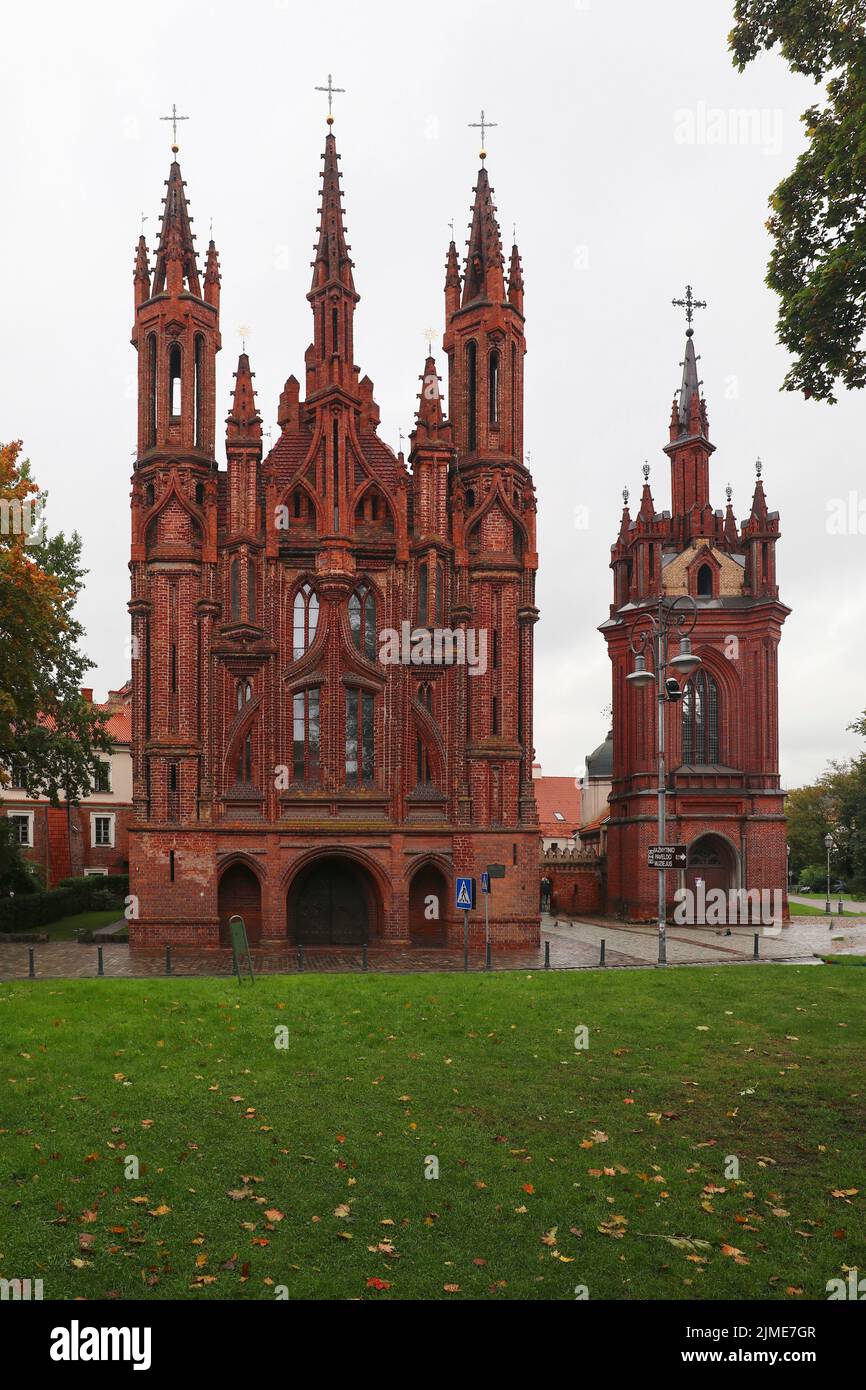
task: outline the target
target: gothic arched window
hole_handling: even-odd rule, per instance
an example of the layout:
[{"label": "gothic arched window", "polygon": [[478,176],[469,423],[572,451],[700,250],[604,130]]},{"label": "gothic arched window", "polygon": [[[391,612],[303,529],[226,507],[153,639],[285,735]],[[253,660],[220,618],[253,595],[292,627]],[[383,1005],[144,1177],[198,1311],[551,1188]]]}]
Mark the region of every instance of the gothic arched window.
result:
[{"label": "gothic arched window", "polygon": [[148,382],[147,386],[148,394],[147,447],[155,447],[157,435],[157,342],[156,335],[152,333],[148,338]]},{"label": "gothic arched window", "polygon": [[238,783],[251,783],[253,779],[253,760],[252,733],[250,730],[245,736],[239,747],[236,771]]},{"label": "gothic arched window", "polygon": [[421,736],[417,734],[416,739],[416,780],[418,786],[427,786],[432,784],[434,780],[431,768],[431,761],[427,746]]},{"label": "gothic arched window", "polygon": [[356,689],[346,689],[346,781],[348,785],[358,787],[371,784],[374,779],[374,697],[372,693]]},{"label": "gothic arched window", "polygon": [[350,628],[354,642],[359,651],[371,660],[375,660],[376,652],[376,612],[374,595],[369,588],[364,587],[352,594],[349,600],[348,608]]},{"label": "gothic arched window", "polygon": [[199,449],[203,447],[203,379],[204,351],[204,336],[198,333],[195,338],[194,353],[194,400],[195,422],[195,447]]},{"label": "gothic arched window", "polygon": [[499,424],[500,414],[500,353],[495,349],[490,352],[488,362],[488,403],[489,423],[494,426]]},{"label": "gothic arched window", "polygon": [[181,378],[181,349],[176,343],[169,348],[168,365],[168,391],[169,413],[171,418],[180,418],[182,411]]},{"label": "gothic arched window", "polygon": [[293,698],[293,777],[295,782],[306,783],[319,781],[320,724],[320,694],[318,686],[309,689],[295,692]]},{"label": "gothic arched window", "polygon": [[700,597],[707,597],[711,598],[713,595],[713,573],[710,565],[705,563],[700,566],[697,576],[697,595]]},{"label": "gothic arched window", "polygon": [[295,597],[293,608],[293,658],[297,659],[307,651],[314,641],[317,628],[319,605],[317,595],[309,584],[305,584],[298,591]]},{"label": "gothic arched window", "polygon": [[248,681],[238,681],[236,689],[236,701],[238,712],[242,709],[245,703],[251,702],[252,696],[252,684]]},{"label": "gothic arched window", "polygon": [[468,419],[468,451],[474,451],[477,446],[477,345],[473,339],[467,344],[466,355],[467,397]]},{"label": "gothic arched window", "polygon": [[701,668],[689,679],[684,688],[682,711],[683,763],[695,765],[711,765],[719,762],[719,699],[717,682],[709,672]]},{"label": "gothic arched window", "polygon": [[253,558],[249,558],[247,566],[247,597],[248,619],[252,622],[256,622],[256,566]]}]

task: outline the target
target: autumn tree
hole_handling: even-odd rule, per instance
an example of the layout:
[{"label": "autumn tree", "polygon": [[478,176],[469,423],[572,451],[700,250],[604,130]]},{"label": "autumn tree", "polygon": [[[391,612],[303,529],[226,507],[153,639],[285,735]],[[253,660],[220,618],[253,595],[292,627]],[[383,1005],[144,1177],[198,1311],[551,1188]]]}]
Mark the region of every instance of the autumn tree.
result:
[{"label": "autumn tree", "polygon": [[46,795],[57,806],[63,796],[72,805],[90,792],[99,754],[109,752],[112,745],[105,731],[106,717],[80,696],[81,681],[91,664],[79,647],[84,632],[73,613],[85,573],[81,566],[81,540],[77,534],[48,536],[41,517],[45,499],[32,478],[28,461],[19,461],[21,442],[0,446],[0,784],[8,781],[10,764],[15,764],[30,795]]},{"label": "autumn tree", "polygon": [[783,382],[783,388],[832,403],[837,380],[847,389],[863,387],[866,377],[866,141],[866,0],[736,0],[729,45],[740,72],[763,50],[778,48],[792,71],[824,84],[823,99],[802,113],[808,144],[791,171],[771,194],[768,227],[774,241],[766,281],[779,297],[778,337],[795,358]]}]

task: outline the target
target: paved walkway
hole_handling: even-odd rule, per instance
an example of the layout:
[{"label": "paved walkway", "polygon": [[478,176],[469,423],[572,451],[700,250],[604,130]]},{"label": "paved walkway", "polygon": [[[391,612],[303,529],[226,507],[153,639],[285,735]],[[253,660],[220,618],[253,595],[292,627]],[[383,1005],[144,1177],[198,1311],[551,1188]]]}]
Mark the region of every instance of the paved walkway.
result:
[{"label": "paved walkway", "polygon": [[[826,890],[822,890],[817,894],[812,894],[807,896],[795,894],[789,894],[789,901],[814,908],[816,915],[824,915],[824,907],[826,900]],[[843,910],[847,913],[866,914],[866,903],[857,901],[849,901],[843,898],[842,903]],[[839,899],[837,894],[832,894],[830,898],[832,913],[836,912]]]},{"label": "paved walkway", "polygon": [[[544,967],[544,943],[548,944],[551,969],[595,968],[599,966],[600,942],[604,939],[607,967],[647,967],[656,964],[658,940],[655,926],[626,925],[604,919],[573,921],[545,916],[540,950],[501,950],[493,954],[493,970],[536,970]],[[866,954],[866,921],[799,918],[777,935],[759,933],[759,957],[766,961],[812,961],[824,952]],[[732,928],[730,936],[711,928],[668,927],[667,956],[670,965],[750,962],[753,958],[754,928]],[[430,950],[374,947],[368,951],[368,970],[379,973],[458,971],[463,969],[462,949]],[[37,978],[83,978],[97,975],[97,946],[63,941],[33,946]],[[106,977],[157,977],[165,974],[165,953],[162,949],[131,952],[128,945],[107,941],[102,948]],[[233,963],[230,950],[172,949],[172,974],[178,977],[231,975]],[[361,972],[363,954],[356,949],[306,949],[303,968],[310,972]],[[298,973],[298,957],[295,949],[254,950],[253,965],[259,973]],[[0,942],[0,979],[25,978],[28,973],[28,945]],[[484,969],[483,952],[470,951],[469,969]]]}]

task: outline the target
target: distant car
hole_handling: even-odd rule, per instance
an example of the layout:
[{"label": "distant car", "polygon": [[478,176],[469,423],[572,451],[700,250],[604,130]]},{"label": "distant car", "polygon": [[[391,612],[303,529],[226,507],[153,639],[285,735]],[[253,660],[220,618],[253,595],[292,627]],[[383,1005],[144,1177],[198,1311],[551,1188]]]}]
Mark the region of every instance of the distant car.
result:
[{"label": "distant car", "polygon": [[845,892],[845,885],[843,881],[837,879],[832,885],[832,891],[835,893],[841,893]]},{"label": "distant car", "polygon": [[797,893],[802,894],[808,894],[814,891],[812,885],[808,884],[800,884],[797,888]]}]

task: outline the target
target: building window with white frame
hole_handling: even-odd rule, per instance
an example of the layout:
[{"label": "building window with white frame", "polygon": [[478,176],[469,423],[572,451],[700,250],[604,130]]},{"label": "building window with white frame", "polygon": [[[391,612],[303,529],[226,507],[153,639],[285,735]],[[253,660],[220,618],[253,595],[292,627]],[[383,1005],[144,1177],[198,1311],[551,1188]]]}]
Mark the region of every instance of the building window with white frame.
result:
[{"label": "building window with white frame", "polygon": [[91,815],[91,847],[114,847],[114,815]]},{"label": "building window with white frame", "polygon": [[33,812],[11,814],[8,817],[13,826],[13,836],[16,843],[23,847],[33,847]]}]

